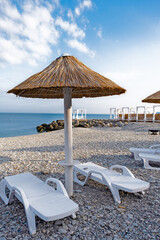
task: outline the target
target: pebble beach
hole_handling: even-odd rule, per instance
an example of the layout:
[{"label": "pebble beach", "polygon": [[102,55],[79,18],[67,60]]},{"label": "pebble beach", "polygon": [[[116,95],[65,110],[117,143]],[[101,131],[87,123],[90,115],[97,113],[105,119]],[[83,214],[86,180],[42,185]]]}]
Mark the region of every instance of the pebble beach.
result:
[{"label": "pebble beach", "polygon": [[[130,147],[142,147],[146,148],[151,145],[160,143],[160,135],[148,135],[148,129],[159,129],[159,123],[140,123],[130,123],[126,124],[121,127],[111,127],[73,128],[73,159],[82,162],[93,162],[102,166],[107,167],[116,164],[123,165],[130,169],[134,176],[150,183],[150,188],[145,193],[145,195],[120,192],[121,204],[117,205],[115,204],[111,193],[108,188],[91,180],[90,179],[84,187],[74,183],[74,193],[71,198],[79,205],[79,209],[74,220],[70,217],[51,222],[45,222],[37,217],[36,219],[37,233],[32,237],[29,233],[24,209],[22,204],[16,198],[11,204],[6,206],[0,198],[0,240],[21,239],[27,240],[30,239],[36,239],[77,240],[81,239],[106,240],[124,240],[122,239],[136,240],[140,239],[147,240],[156,240],[160,239],[160,179],[158,170],[152,170],[144,169],[141,161],[135,161],[129,150]],[[60,180],[64,183],[64,168],[57,163],[64,159],[64,129],[61,130],[27,136],[0,138],[0,181],[6,176],[17,174],[24,172],[31,172],[39,178],[45,181],[49,177],[54,177]]]}]

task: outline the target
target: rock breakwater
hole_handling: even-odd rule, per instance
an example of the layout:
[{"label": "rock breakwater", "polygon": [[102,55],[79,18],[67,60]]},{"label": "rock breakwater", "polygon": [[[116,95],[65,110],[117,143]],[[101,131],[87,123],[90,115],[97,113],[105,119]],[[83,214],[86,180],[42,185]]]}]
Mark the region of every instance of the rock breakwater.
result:
[{"label": "rock breakwater", "polygon": [[[127,122],[123,122],[123,123],[120,121],[113,121],[105,119],[91,119],[85,120],[80,119],[82,120],[72,120],[72,123],[73,127],[91,128],[92,127],[122,127],[127,124]],[[47,132],[52,131],[59,130],[64,128],[64,120],[56,120],[58,121],[54,121],[48,124],[44,123],[39,126],[36,128],[38,132]]]}]

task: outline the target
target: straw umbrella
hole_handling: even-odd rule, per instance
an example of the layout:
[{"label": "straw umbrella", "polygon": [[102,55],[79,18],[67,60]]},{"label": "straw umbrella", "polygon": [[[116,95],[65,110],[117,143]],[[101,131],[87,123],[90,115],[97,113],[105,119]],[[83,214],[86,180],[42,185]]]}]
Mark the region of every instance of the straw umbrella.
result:
[{"label": "straw umbrella", "polygon": [[73,193],[73,165],[74,165],[72,157],[72,98],[93,97],[107,96],[110,95],[121,94],[125,92],[125,90],[110,80],[95,72],[86,66],[76,58],[72,56],[67,55],[63,55],[58,58],[42,71],[32,76],[12,89],[7,92],[9,93],[13,93],[20,97],[37,98],[64,98],[64,116],[65,138],[65,161],[62,163],[65,167],[65,186],[70,197]]},{"label": "straw umbrella", "polygon": [[160,103],[160,91],[157,91],[157,92],[153,94],[142,100],[142,102],[155,103]]}]

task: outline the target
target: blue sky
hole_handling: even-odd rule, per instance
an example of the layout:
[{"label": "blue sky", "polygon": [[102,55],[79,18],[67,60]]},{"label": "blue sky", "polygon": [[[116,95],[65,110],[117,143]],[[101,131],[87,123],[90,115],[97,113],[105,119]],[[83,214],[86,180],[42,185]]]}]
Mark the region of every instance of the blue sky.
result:
[{"label": "blue sky", "polygon": [[134,107],[138,105],[142,105],[151,106],[151,104],[142,104],[141,100],[159,89],[160,67],[159,68],[160,57],[160,0],[65,0],[52,0],[48,1],[34,0],[22,1],[0,0],[0,112],[63,112],[63,100],[49,100],[17,98],[11,94],[5,94],[8,90],[24,80],[31,75],[43,69],[51,62],[63,53],[68,53],[76,57],[90,68],[111,79],[118,84],[126,89],[126,93],[120,96],[113,96],[101,98],[87,99],[73,99],[73,108],[86,108],[88,113],[106,113],[110,107],[121,107],[125,106]]}]

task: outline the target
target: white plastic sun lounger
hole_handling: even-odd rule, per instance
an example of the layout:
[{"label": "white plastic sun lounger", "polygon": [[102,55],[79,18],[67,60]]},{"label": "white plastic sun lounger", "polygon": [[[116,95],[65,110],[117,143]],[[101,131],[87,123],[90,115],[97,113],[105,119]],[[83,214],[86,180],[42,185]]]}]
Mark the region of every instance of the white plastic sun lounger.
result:
[{"label": "white plastic sun lounger", "polygon": [[153,167],[150,165],[150,161],[160,163],[160,155],[153,154],[149,154],[141,153],[139,155],[142,160],[143,160],[144,168],[147,169],[151,169],[160,170],[160,167]]},{"label": "white plastic sun lounger", "polygon": [[[123,166],[118,165],[114,165],[112,166],[108,169],[104,167],[98,165],[91,162],[87,162],[89,163],[78,164],[74,166],[74,182],[75,182],[83,186],[87,181],[89,179],[91,179],[103,184],[107,186],[110,190],[116,203],[120,203],[121,202],[119,194],[119,190],[122,190],[127,192],[134,193],[140,192],[144,193],[143,191],[149,188],[150,184],[149,183],[139,179],[135,178],[133,174],[130,171],[130,170]],[[83,182],[78,179],[77,174],[79,173],[85,176],[85,180]],[[116,168],[122,169],[123,173],[122,174],[111,169],[115,169]]]},{"label": "white plastic sun lounger", "polygon": [[[68,197],[68,195],[62,183],[58,180],[54,178],[49,178],[44,182],[30,173],[22,173],[22,174],[5,177],[0,183],[0,196],[6,205],[12,201],[13,196],[16,196],[19,200],[24,206],[26,214],[29,230],[30,234],[35,234],[36,230],[35,215],[39,217],[45,221],[51,221],[63,218],[72,215],[73,219],[76,217],[75,212],[78,211],[78,205]],[[56,184],[56,190],[52,187],[48,185],[48,182],[52,182]],[[9,197],[7,197],[6,192],[6,188],[10,189]]]},{"label": "white plastic sun lounger", "polygon": [[151,154],[160,154],[160,144],[155,144],[157,145],[152,145],[148,148],[129,148],[129,150],[132,154],[133,153],[135,161],[136,160],[141,160],[141,159],[139,155],[140,153]]}]

